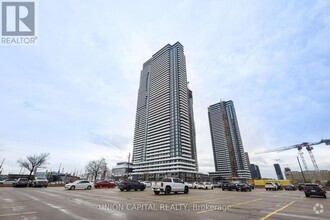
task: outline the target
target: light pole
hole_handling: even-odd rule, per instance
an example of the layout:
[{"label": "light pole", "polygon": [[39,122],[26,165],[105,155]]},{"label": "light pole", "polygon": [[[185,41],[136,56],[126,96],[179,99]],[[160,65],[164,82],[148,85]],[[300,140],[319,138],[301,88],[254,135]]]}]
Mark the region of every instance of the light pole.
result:
[{"label": "light pole", "polygon": [[127,176],[127,180],[129,178],[129,174],[130,164],[130,154],[129,152],[128,159],[128,165]]}]

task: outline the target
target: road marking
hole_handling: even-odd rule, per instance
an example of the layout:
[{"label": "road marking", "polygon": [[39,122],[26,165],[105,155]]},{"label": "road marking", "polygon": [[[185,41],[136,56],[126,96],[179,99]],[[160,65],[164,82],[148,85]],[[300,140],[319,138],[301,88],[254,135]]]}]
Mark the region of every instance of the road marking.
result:
[{"label": "road marking", "polygon": [[[182,197],[168,198],[172,196],[170,195],[159,195],[161,196],[157,195],[159,196],[152,198],[146,198],[147,200],[152,199],[153,201],[168,202],[174,201],[177,200],[191,198],[189,197]],[[131,199],[141,199],[138,197],[134,197]],[[156,199],[153,198],[158,198]]]},{"label": "road marking", "polygon": [[190,204],[199,203],[213,201],[217,200],[221,200],[226,199],[233,198],[235,197],[224,197],[222,198],[218,198],[206,200],[192,201],[194,202],[185,203],[177,204],[179,205],[183,205],[188,204],[186,205]]},{"label": "road marking", "polygon": [[41,201],[37,198],[33,196],[21,192],[20,194],[21,194],[32,199],[37,201],[50,207],[58,210],[65,214],[69,215],[72,219],[87,220],[88,220],[88,219],[81,217],[74,213],[67,210],[68,209],[63,208],[60,206],[53,205],[53,204],[42,201]]},{"label": "road marking", "polygon": [[6,217],[13,216],[26,215],[35,214],[38,212],[22,212],[24,213],[19,213],[5,214],[1,214],[0,217]]},{"label": "road marking", "polygon": [[9,206],[7,207],[0,207],[0,209],[7,209],[18,208],[22,208],[27,206]]},{"label": "road marking", "polygon": [[205,202],[217,200],[221,200],[226,199],[233,198],[235,197],[225,197],[223,198],[219,198],[206,200],[199,201],[201,200],[197,201],[196,201],[188,203],[186,204],[191,204],[196,203]]},{"label": "road marking", "polygon": [[261,218],[260,219],[260,220],[264,220],[277,213],[278,212],[283,210],[294,203],[296,201],[293,201],[287,204],[281,208],[273,212],[272,212],[265,216]]},{"label": "road marking", "polygon": [[[256,199],[243,202],[230,205],[227,205],[231,207],[232,207],[241,205],[257,201],[262,200],[261,198],[257,199]],[[195,213],[200,214],[216,210],[219,208],[213,208],[215,209],[206,210],[198,212]]]},{"label": "road marking", "polygon": [[[175,197],[171,198],[173,196],[171,195],[165,195],[161,194],[163,195],[156,195],[158,196],[153,195],[147,198],[144,199],[148,200],[152,199],[152,201],[163,202],[172,202],[178,200],[183,199],[183,200],[188,198],[189,199],[198,198],[202,197],[202,198],[206,196],[193,196],[181,195],[183,196],[177,195],[179,197]],[[130,199],[136,199],[140,200],[142,198],[138,197],[133,197]],[[160,199],[155,199],[155,198],[159,198]]]},{"label": "road marking", "polygon": [[241,205],[256,201],[262,200],[263,199],[259,198],[258,199],[246,201],[246,202],[239,203],[231,205],[230,206],[232,207]]},{"label": "road marking", "polygon": [[286,193],[281,193],[274,196],[274,197],[278,197],[282,195],[287,195],[287,191]]},{"label": "road marking", "polygon": [[77,219],[82,219],[87,220],[86,218],[80,217],[76,215],[77,214],[71,212],[66,209],[61,207],[61,206],[54,205],[50,203],[44,202],[42,202],[46,205],[50,207],[58,210],[68,215],[72,218]]}]

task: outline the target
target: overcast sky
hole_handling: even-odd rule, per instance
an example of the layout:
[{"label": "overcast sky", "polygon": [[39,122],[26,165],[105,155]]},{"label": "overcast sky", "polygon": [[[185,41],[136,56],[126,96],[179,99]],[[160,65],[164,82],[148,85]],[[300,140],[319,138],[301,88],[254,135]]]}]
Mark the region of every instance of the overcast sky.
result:
[{"label": "overcast sky", "polygon": [[[126,1],[65,1],[38,1],[37,14],[37,24],[38,46],[0,46],[0,162],[5,158],[4,173],[14,173],[20,170],[16,161],[31,154],[49,152],[50,158],[46,169],[56,171],[61,163],[65,171],[83,170],[88,161],[105,157],[111,168],[119,161],[127,161],[128,154],[132,153],[135,116],[140,73],[143,63],[166,44],[182,43],[185,51],[189,88],[193,91],[199,168],[203,172],[214,171],[214,166],[207,112],[207,107],[221,100],[233,100],[235,107],[245,151],[249,152],[251,162],[259,165],[263,177],[276,177],[273,163],[280,158],[280,164],[298,171],[297,151],[293,150],[277,153],[254,155],[257,151],[296,144],[306,141],[315,142],[330,136],[330,1],[289,1],[285,0],[261,1]],[[330,147],[323,144],[315,147],[313,152],[320,169],[330,169]],[[312,164],[306,150],[305,157],[311,170]]]}]

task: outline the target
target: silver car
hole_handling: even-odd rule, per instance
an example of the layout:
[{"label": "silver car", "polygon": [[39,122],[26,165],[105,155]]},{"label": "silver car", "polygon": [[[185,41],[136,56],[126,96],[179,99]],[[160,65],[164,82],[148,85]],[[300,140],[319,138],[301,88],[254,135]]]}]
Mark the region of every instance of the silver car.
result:
[{"label": "silver car", "polygon": [[91,190],[93,187],[93,183],[87,180],[78,180],[72,183],[69,183],[65,184],[65,189],[71,190],[80,189],[84,189]]},{"label": "silver car", "polygon": [[6,180],[8,179],[1,181],[0,180],[0,184],[7,185],[11,185],[17,181],[15,180]]}]

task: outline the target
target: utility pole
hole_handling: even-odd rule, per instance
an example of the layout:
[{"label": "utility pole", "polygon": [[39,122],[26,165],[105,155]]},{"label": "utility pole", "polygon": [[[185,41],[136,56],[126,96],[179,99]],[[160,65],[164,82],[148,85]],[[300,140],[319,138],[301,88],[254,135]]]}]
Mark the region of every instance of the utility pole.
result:
[{"label": "utility pole", "polygon": [[301,172],[304,180],[304,183],[306,183],[306,181],[302,168],[299,160],[299,156],[297,156],[297,158]]},{"label": "utility pole", "polygon": [[127,177],[128,179],[129,175],[130,163],[130,154],[129,152],[128,159],[128,164]]},{"label": "utility pole", "polygon": [[61,167],[61,162],[58,170],[58,175],[60,173]]}]

